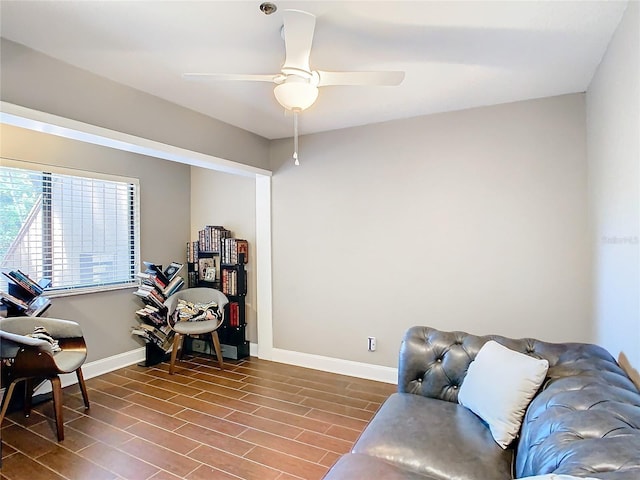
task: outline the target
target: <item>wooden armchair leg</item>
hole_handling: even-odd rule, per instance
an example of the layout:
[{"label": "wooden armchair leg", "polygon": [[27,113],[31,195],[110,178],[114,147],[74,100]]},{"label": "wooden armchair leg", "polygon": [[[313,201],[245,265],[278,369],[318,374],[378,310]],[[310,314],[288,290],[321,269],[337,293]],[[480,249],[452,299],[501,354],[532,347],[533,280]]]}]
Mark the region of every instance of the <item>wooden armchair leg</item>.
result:
[{"label": "wooden armchair leg", "polygon": [[212,338],[214,346],[220,369],[223,370],[224,366],[222,354],[221,347],[218,334],[217,331],[214,330],[211,335],[212,335]]},{"label": "wooden armchair leg", "polygon": [[3,421],[14,391],[16,384],[21,380],[13,380],[10,384],[3,397],[2,402],[2,407],[0,411],[0,428]]},{"label": "wooden armchair leg", "polygon": [[81,391],[85,407],[85,409],[89,409],[90,407],[89,399],[83,375],[81,368],[76,369],[76,373],[78,381]]},{"label": "wooden armchair leg", "polygon": [[178,350],[182,339],[182,335],[175,332],[174,336],[173,345],[170,362],[169,374],[174,374],[175,368],[175,364]]},{"label": "wooden armchair leg", "polygon": [[56,376],[51,379],[53,398],[57,435],[58,441],[64,440],[63,412],[62,409],[62,391],[60,378]]},{"label": "wooden armchair leg", "polygon": [[32,404],[32,400],[34,389],[34,378],[26,378],[25,381],[24,402],[23,407],[24,416],[29,417],[31,412]]}]

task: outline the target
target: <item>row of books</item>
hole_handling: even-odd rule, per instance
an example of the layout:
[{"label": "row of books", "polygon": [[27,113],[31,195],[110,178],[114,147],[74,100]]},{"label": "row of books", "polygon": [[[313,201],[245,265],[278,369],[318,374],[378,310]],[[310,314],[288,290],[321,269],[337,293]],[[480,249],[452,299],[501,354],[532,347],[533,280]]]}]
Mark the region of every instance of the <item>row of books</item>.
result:
[{"label": "row of books", "polygon": [[204,227],[204,229],[200,230],[198,234],[199,247],[200,251],[215,253],[220,253],[222,240],[231,236],[231,232],[222,226],[213,226],[209,225]]},{"label": "row of books", "polygon": [[238,302],[229,302],[229,318],[228,322],[229,326],[233,327],[237,327],[241,326],[240,311],[240,307]]},{"label": "row of books", "polygon": [[166,283],[156,275],[144,272],[142,272],[135,275],[141,280],[139,288],[149,291],[154,291],[166,300],[169,296],[178,291],[184,284],[184,280],[180,276],[176,275],[167,283]]},{"label": "row of books", "polygon": [[231,296],[244,295],[246,292],[246,275],[239,275],[239,271],[234,268],[223,268],[221,272],[221,291],[226,295],[233,295]]},{"label": "row of books", "polygon": [[166,308],[160,308],[150,305],[144,305],[146,306],[136,311],[136,314],[145,322],[150,325],[163,326],[167,324],[166,315]]},{"label": "row of books", "polygon": [[38,282],[34,281],[26,274],[19,270],[1,272],[11,281],[8,284],[8,293],[0,290],[0,300],[7,308],[9,316],[16,315],[38,316],[44,313],[44,311],[50,307],[51,303],[50,299],[42,295],[45,290],[52,282],[48,279],[43,279]]},{"label": "row of books", "polygon": [[[168,327],[166,316],[166,309],[164,303],[168,297],[182,288],[184,284],[183,278],[178,274],[183,267],[183,263],[172,262],[167,268],[163,270],[161,265],[148,262],[143,262],[146,268],[144,272],[136,274],[140,281],[138,288],[133,294],[141,298],[146,305],[137,311],[136,313],[142,322],[139,328],[146,329],[149,327],[163,328]],[[132,332],[140,336],[149,335],[148,332],[142,331]]]},{"label": "row of books", "polygon": [[222,242],[221,262],[225,264],[232,264],[234,265],[242,263],[246,264],[248,260],[249,249],[247,240],[232,238],[225,238]]},{"label": "row of books", "polygon": [[170,263],[165,270],[162,270],[162,266],[149,262],[144,261],[143,263],[147,269],[142,273],[149,275],[153,275],[157,279],[157,283],[162,286],[160,288],[166,288],[169,283],[175,278],[178,273],[183,267],[183,263],[174,262]]},{"label": "row of books", "polygon": [[38,296],[42,294],[47,286],[49,286],[50,282],[49,280],[45,280],[41,281],[42,285],[32,280],[30,277],[19,270],[15,270],[17,271],[2,272],[6,277],[14,283],[21,287],[32,296]]},{"label": "row of books", "polygon": [[16,309],[20,315],[33,316],[39,316],[52,304],[49,298],[40,295],[33,298],[28,302],[8,293],[0,291],[0,301],[8,307]]},{"label": "row of books", "polygon": [[187,245],[187,256],[186,254],[188,264],[189,263],[197,263],[199,258],[199,241],[195,241],[191,242],[188,242]]},{"label": "row of books", "polygon": [[166,354],[172,350],[173,340],[174,334],[169,325],[158,327],[143,323],[138,326],[132,328],[131,333],[140,337],[160,347]]}]

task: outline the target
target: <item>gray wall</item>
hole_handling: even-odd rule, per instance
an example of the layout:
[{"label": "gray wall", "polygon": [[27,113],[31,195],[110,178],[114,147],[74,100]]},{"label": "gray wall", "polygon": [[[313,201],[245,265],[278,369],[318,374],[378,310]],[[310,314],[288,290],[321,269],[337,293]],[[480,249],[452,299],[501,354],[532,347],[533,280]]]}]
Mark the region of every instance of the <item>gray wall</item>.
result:
[{"label": "gray wall", "polygon": [[[88,144],[6,125],[1,125],[0,130],[0,157],[116,175],[138,178],[140,183],[141,259],[152,261],[165,265],[174,260],[184,260],[186,243],[189,237],[190,227],[189,212],[191,191],[189,166]],[[143,305],[132,293],[135,289],[130,288],[121,290],[54,298],[46,317],[70,319],[80,322],[88,344],[89,361],[100,359],[128,351],[143,345],[130,335],[131,326],[137,324],[135,311]]]},{"label": "gray wall", "polygon": [[[590,318],[590,265],[588,236],[585,119],[584,95],[577,94],[398,121],[307,136],[300,139],[300,167],[292,165],[290,140],[272,142],[273,194],[273,289],[274,347],[394,367],[402,333],[407,327],[417,324],[481,334],[493,333],[516,337],[531,336],[550,341],[592,341]],[[366,336],[378,337],[378,352],[366,352]]]},{"label": "gray wall", "polygon": [[116,83],[61,62],[3,38],[1,42],[0,96],[3,101],[141,137],[262,168],[268,168],[268,141],[264,138],[163,100],[159,98]]},{"label": "gray wall", "polygon": [[588,155],[592,222],[593,262],[595,277],[593,294],[595,323],[597,331],[597,340],[615,356],[623,353],[636,370],[640,369],[640,3],[630,2],[623,18],[587,92]]}]

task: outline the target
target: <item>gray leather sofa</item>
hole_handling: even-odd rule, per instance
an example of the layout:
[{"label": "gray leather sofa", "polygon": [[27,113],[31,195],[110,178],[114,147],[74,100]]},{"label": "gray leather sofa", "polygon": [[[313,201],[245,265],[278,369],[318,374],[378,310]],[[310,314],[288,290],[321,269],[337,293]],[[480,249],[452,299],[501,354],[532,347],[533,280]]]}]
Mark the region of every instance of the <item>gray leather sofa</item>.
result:
[{"label": "gray leather sofa", "polygon": [[[326,480],[353,479],[404,480],[501,480],[553,473],[610,480],[640,480],[640,392],[608,352],[595,345],[571,343],[553,344],[531,339],[516,340],[497,336],[476,336],[461,332],[445,332],[426,327],[413,327],[406,332],[400,351],[398,391],[387,399],[356,443],[351,453],[342,456],[325,477]],[[457,403],[458,391],[470,364],[483,344],[492,339],[510,349],[548,360],[550,367],[545,381],[527,409],[519,438],[505,451],[495,443],[487,426],[469,410]]]}]

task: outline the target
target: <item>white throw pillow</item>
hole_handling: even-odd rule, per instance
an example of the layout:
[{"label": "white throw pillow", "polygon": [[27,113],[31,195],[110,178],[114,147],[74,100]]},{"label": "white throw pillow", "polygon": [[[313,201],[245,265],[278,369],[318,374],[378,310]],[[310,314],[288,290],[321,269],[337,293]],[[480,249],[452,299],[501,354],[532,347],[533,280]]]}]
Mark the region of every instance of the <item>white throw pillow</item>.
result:
[{"label": "white throw pillow", "polygon": [[599,480],[591,477],[578,477],[567,475],[546,474],[544,475],[533,476],[527,477],[521,477],[521,480],[579,480]]},{"label": "white throw pillow", "polygon": [[516,438],[526,409],[545,378],[548,368],[548,360],[540,360],[509,349],[494,341],[488,341],[480,350],[469,368],[458,395],[458,402],[472,411],[487,423],[496,442],[504,449]]}]

